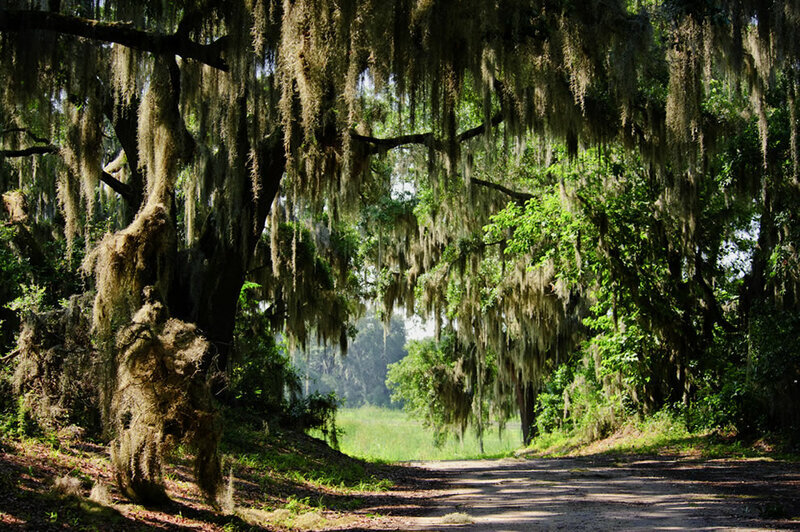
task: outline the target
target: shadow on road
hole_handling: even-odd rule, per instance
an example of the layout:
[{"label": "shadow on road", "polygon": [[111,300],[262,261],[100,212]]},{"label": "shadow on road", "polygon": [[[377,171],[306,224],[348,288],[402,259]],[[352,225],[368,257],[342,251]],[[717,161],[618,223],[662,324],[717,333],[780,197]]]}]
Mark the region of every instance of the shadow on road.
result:
[{"label": "shadow on road", "polygon": [[795,463],[745,460],[690,460],[686,459],[595,456],[572,458],[426,462],[415,464],[429,472],[428,478],[443,487],[429,493],[420,512],[404,521],[403,528],[414,530],[492,530],[497,531],[562,530],[685,530],[736,529],[755,530],[800,529],[800,465]]}]

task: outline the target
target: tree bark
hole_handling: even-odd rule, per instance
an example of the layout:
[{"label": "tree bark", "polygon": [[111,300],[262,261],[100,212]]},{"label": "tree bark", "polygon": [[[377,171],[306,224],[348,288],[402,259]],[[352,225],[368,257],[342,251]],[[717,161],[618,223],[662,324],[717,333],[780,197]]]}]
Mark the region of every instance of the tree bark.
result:
[{"label": "tree bark", "polygon": [[[228,240],[228,231],[218,227],[212,216],[207,220],[197,245],[181,254],[170,300],[170,306],[175,316],[188,322],[195,323],[215,347],[214,353],[215,359],[206,361],[205,370],[215,366],[222,371],[226,369],[233,337],[238,298],[256,246],[260,238],[273,201],[277,195],[285,166],[285,153],[281,134],[276,132],[263,142],[259,149],[261,156],[261,189],[258,198],[253,196],[251,187],[246,183],[247,197],[242,199],[242,212],[230,233],[240,237]],[[247,148],[242,148],[241,153],[247,153]]]},{"label": "tree bark", "polygon": [[528,446],[536,434],[535,417],[535,409],[537,393],[533,383],[524,381],[520,374],[515,380],[515,384],[518,408],[519,408],[523,441],[524,446]]}]

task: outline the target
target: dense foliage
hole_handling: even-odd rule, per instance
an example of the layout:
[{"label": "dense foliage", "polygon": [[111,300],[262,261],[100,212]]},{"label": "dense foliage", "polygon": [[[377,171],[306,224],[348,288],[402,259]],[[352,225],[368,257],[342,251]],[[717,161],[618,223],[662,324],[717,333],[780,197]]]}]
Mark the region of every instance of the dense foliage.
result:
[{"label": "dense foliage", "polygon": [[[387,384],[392,390],[392,400],[403,405],[405,411],[415,417],[419,418],[434,431],[434,442],[440,446],[452,431],[462,438],[469,424],[473,427],[483,453],[483,435],[496,421],[502,429],[511,412],[508,396],[495,395],[496,368],[491,357],[479,357],[474,353],[464,353],[465,349],[475,349],[460,344],[453,334],[446,334],[438,342],[433,339],[411,341],[408,345],[409,354],[400,361],[389,366],[387,376]],[[473,363],[480,367],[468,367]]]},{"label": "dense foliage", "polygon": [[[800,297],[798,208],[798,9],[795,1],[534,1],[206,0],[195,2],[65,0],[45,3],[5,1],[0,13],[0,178],[4,207],[0,268],[12,281],[2,291],[4,347],[11,343],[24,308],[50,321],[42,330],[29,320],[9,356],[15,397],[46,396],[58,407],[59,367],[82,367],[105,437],[109,439],[121,491],[144,503],[162,500],[161,456],[179,442],[195,449],[197,478],[209,499],[217,498],[220,484],[218,397],[243,401],[266,408],[280,404],[294,384],[291,372],[276,369],[275,389],[247,380],[284,364],[270,335],[280,332],[292,348],[316,341],[346,349],[366,297],[382,301],[387,319],[395,306],[430,317],[448,333],[447,361],[465,377],[439,397],[449,425],[484,424],[482,389],[519,410],[526,442],[533,436],[538,390],[549,389],[537,408],[552,418],[560,392],[567,415],[575,410],[574,392],[608,402],[610,412],[647,412],[678,404],[692,423],[732,424],[741,431],[798,430],[798,359],[794,343]],[[252,308],[240,303],[243,285],[254,291]],[[87,327],[65,326],[80,315]]]}]

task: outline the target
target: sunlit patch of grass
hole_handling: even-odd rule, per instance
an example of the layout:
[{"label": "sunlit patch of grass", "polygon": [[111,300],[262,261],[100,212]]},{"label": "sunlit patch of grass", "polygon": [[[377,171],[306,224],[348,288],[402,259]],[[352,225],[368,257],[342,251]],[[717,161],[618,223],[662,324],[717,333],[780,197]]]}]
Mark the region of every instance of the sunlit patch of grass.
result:
[{"label": "sunlit patch of grass", "polygon": [[[323,442],[315,443],[310,437],[305,440],[275,434],[267,435],[262,431],[239,426],[234,434],[227,434],[224,447],[230,458],[237,466],[251,469],[261,473],[264,484],[286,482],[317,487],[322,487],[341,493],[372,491],[384,491],[392,487],[393,483],[388,479],[380,478],[365,468],[365,464],[348,458],[327,448]],[[316,449],[306,448],[315,445]]]},{"label": "sunlit patch of grass", "polygon": [[281,508],[271,509],[239,508],[236,513],[244,521],[252,525],[285,528],[295,530],[316,530],[327,527],[332,527],[336,528],[345,526],[359,520],[358,516],[329,511],[316,505],[307,498],[299,499],[291,496]]},{"label": "sunlit patch of grass", "polygon": [[431,429],[423,426],[421,422],[411,419],[403,411],[369,406],[353,409],[342,409],[337,416],[337,426],[344,431],[340,438],[341,451],[346,454],[378,462],[391,462],[415,460],[469,459],[474,458],[502,458],[510,455],[521,446],[521,432],[518,423],[509,423],[502,435],[496,430],[487,430],[484,439],[484,453],[480,452],[479,442],[472,432],[467,432],[462,439],[450,438],[440,447],[435,446]]},{"label": "sunlit patch of grass", "polygon": [[534,438],[529,447],[523,451],[526,454],[531,454],[545,456],[561,456],[585,444],[579,436],[570,431],[562,429],[542,434]]}]

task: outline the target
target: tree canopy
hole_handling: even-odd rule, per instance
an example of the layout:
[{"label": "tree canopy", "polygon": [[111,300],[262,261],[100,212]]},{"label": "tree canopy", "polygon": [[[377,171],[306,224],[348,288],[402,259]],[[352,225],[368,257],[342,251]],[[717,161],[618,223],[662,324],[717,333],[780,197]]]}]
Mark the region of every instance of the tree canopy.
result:
[{"label": "tree canopy", "polygon": [[[498,390],[517,396],[520,411],[530,413],[536,389],[549,370],[592,338],[595,352],[613,352],[624,377],[632,357],[659,377],[636,389],[654,405],[692,392],[709,353],[755,333],[776,312],[797,313],[798,297],[796,208],[798,188],[797,106],[800,8],[795,1],[621,1],[607,0],[483,1],[257,0],[192,2],[69,0],[32,3],[11,0],[0,7],[0,185],[12,234],[2,237],[23,257],[45,257],[44,241],[62,242],[67,265],[81,263],[82,277],[52,288],[51,304],[76,292],[90,291],[102,412],[124,492],[137,500],[161,499],[159,456],[175,440],[196,446],[198,480],[212,499],[219,485],[218,426],[212,396],[229,364],[241,289],[246,280],[260,284],[274,325],[302,344],[311,336],[345,345],[364,296],[379,296],[387,307],[401,306],[445,321],[471,357],[496,359]],[[785,361],[797,360],[763,346],[739,355]],[[14,274],[42,284],[56,274],[15,266]],[[349,228],[360,223],[371,245],[359,252]],[[744,257],[750,264],[739,278],[725,263]],[[772,400],[798,394],[790,376]],[[374,279],[364,283],[365,260],[371,264]]]}]

